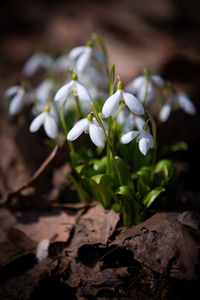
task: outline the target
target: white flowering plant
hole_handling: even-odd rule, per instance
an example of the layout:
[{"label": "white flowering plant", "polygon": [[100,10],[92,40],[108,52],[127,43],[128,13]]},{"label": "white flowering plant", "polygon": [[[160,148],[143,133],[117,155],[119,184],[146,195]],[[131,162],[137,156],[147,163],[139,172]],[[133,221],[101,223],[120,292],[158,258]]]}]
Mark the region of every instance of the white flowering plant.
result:
[{"label": "white flowering plant", "polygon": [[[162,156],[157,139],[157,127],[160,122],[166,122],[173,109],[180,108],[191,115],[195,114],[195,106],[186,94],[178,92],[171,85],[158,75],[152,74],[145,69],[142,75],[137,77],[125,86],[119,76],[116,77],[114,64],[110,69],[106,49],[98,34],[93,34],[91,38],[86,45],[73,48],[69,53],[54,59],[48,54],[40,53],[34,54],[26,63],[23,70],[23,75],[30,78],[37,73],[39,69],[43,69],[45,75],[41,83],[32,89],[30,83],[9,87],[5,93],[5,97],[9,102],[9,114],[14,115],[19,113],[25,105],[31,106],[34,118],[30,126],[30,132],[37,132],[42,125],[47,136],[56,144],[61,137],[67,140],[70,156],[70,161],[73,171],[68,175],[75,187],[80,198],[84,202],[90,202],[96,199],[107,209],[113,209],[122,214],[125,227],[144,220],[147,211],[154,201],[162,196],[173,197],[176,183],[176,168],[172,161]],[[86,133],[84,142],[73,144],[83,133]],[[150,112],[155,102],[159,110],[155,113]],[[63,76],[69,80],[62,82]]]}]

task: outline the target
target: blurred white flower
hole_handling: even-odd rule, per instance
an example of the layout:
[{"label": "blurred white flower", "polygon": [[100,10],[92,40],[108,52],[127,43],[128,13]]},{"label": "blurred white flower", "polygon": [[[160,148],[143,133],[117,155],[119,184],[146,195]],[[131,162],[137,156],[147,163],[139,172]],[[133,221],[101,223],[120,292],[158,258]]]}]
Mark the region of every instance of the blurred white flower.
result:
[{"label": "blurred white flower", "polygon": [[68,55],[66,54],[59,56],[55,61],[53,65],[53,69],[57,72],[67,71],[67,70],[72,68],[72,64],[70,60]]},{"label": "blurred white flower", "polygon": [[91,114],[90,113],[87,117],[80,120],[79,120],[69,132],[67,136],[67,140],[72,141],[73,141],[79,137],[84,131],[87,132],[88,130],[91,139],[94,144],[98,147],[104,147],[105,144],[104,139],[104,134],[101,128],[97,122],[96,119],[91,116]]},{"label": "blurred white flower", "polygon": [[22,108],[26,105],[30,104],[32,101],[32,99],[29,94],[25,92],[25,89],[19,86],[11,86],[6,90],[4,95],[6,99],[7,98],[10,98],[11,100],[10,104],[9,105],[9,113],[10,115],[14,115],[20,112]]},{"label": "blurred white flower", "polygon": [[[156,91],[156,87],[163,87],[165,83],[164,79],[161,77],[157,75],[151,75],[149,76],[148,77],[148,88],[147,85],[147,78],[144,76],[139,76],[137,77],[126,86],[126,90],[131,93],[135,94],[142,103],[145,101],[147,106],[150,100],[151,101],[155,95]],[[146,96],[146,101],[145,99]]]},{"label": "blurred white flower", "polygon": [[167,121],[172,110],[173,109],[181,108],[182,109],[187,113],[191,115],[193,115],[196,113],[196,109],[193,103],[188,97],[185,93],[176,93],[168,99],[161,109],[159,115],[160,120],[163,122]]},{"label": "blurred white flower", "polygon": [[139,142],[139,146],[140,152],[144,155],[146,155],[149,149],[154,147],[154,141],[152,136],[148,131],[141,129],[143,130],[135,131],[131,131],[122,136],[120,142],[124,144],[126,144],[130,142],[137,137],[137,139]]},{"label": "blurred white flower", "polygon": [[31,124],[29,129],[31,132],[35,132],[38,131],[41,126],[44,125],[44,129],[48,137],[52,138],[53,139],[57,137],[58,131],[57,123],[55,118],[51,112],[52,106],[48,105],[46,105],[44,111],[34,118]]},{"label": "blurred white flower", "polygon": [[43,53],[36,53],[30,57],[26,62],[25,64],[22,72],[24,76],[30,77],[34,75],[40,68],[42,68],[47,71],[51,69],[53,65],[53,60],[51,56],[47,54]]},{"label": "blurred white flower", "polygon": [[94,48],[92,42],[88,42],[86,46],[81,46],[73,48],[69,53],[69,59],[73,61],[75,61],[75,70],[79,75],[79,73],[84,71],[87,67],[91,66],[92,62],[93,61],[101,64],[105,63],[103,54],[101,52]]},{"label": "blurred white flower", "polygon": [[112,115],[115,111],[120,103],[120,101],[124,101],[130,110],[136,114],[140,115],[144,114],[144,109],[140,101],[133,95],[129,93],[123,91],[123,85],[121,81],[119,81],[117,87],[117,91],[111,96],[107,99],[103,106],[102,111],[102,117],[105,118],[106,118]]},{"label": "blurred white flower", "polygon": [[72,80],[61,87],[57,92],[54,99],[57,102],[61,105],[65,102],[67,98],[70,93],[75,91],[77,94],[80,100],[83,101],[91,102],[91,97],[89,92],[87,88],[81,83],[77,80],[77,75],[75,74],[72,75]]}]

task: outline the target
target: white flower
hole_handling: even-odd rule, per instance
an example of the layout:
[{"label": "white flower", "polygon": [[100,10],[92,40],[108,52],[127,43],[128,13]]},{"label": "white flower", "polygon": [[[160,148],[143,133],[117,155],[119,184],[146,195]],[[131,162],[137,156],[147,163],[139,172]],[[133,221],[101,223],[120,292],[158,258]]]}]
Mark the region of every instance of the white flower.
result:
[{"label": "white flower", "polygon": [[66,71],[71,68],[71,63],[67,54],[63,54],[65,55],[62,55],[56,59],[54,63],[53,68],[56,72]]},{"label": "white flower", "polygon": [[[160,87],[164,86],[165,82],[163,78],[157,75],[150,75],[148,81],[148,88],[147,85],[147,78],[144,76],[139,76],[137,77],[126,86],[126,90],[136,95],[143,104],[146,95],[146,104],[147,104],[152,100],[155,95],[156,89],[156,87]],[[146,88],[147,90],[147,96],[146,93]]]},{"label": "white flower", "polygon": [[72,141],[73,141],[79,137],[84,131],[87,132],[88,130],[91,139],[94,144],[98,147],[104,147],[105,144],[104,139],[104,134],[101,128],[95,119],[94,117],[93,119],[90,113],[87,117],[80,120],[79,120],[69,132],[67,136],[67,140]]},{"label": "white flower", "polygon": [[145,155],[147,154],[148,150],[154,146],[154,141],[152,136],[148,131],[141,129],[143,130],[135,131],[131,131],[122,136],[120,142],[124,144],[126,144],[130,142],[137,137],[138,137],[139,144],[139,148],[142,154]]},{"label": "white flower", "polygon": [[75,71],[78,73],[83,72],[85,69],[91,65],[92,61],[93,60],[101,64],[105,63],[104,62],[104,58],[102,53],[97,50],[93,48],[93,46],[92,42],[89,41],[87,45],[85,46],[81,46],[73,48],[69,53],[69,59],[71,60],[75,60]]},{"label": "white flower", "polygon": [[20,112],[21,109],[26,105],[30,104],[32,100],[32,99],[29,94],[25,92],[24,88],[23,88],[19,86],[12,86],[6,90],[5,95],[6,98],[11,98],[11,101],[9,107],[9,113],[10,115],[14,115]]},{"label": "white flower", "polygon": [[45,110],[36,117],[34,119],[31,124],[29,129],[31,132],[35,132],[38,131],[41,126],[44,125],[44,129],[48,137],[52,138],[52,139],[56,138],[58,131],[56,119],[50,111],[51,108],[50,105],[46,105],[45,108]]},{"label": "white flower", "polygon": [[110,116],[114,113],[118,106],[120,102],[120,101],[124,101],[130,110],[136,114],[140,115],[144,114],[144,109],[141,103],[136,97],[129,93],[123,91],[123,85],[121,81],[119,81],[117,87],[118,88],[116,92],[111,96],[107,99],[103,106],[102,111],[102,117],[105,118],[109,117]]},{"label": "white flower", "polygon": [[76,91],[77,94],[80,100],[83,101],[91,102],[91,97],[88,90],[87,89],[83,84],[78,81],[77,80],[77,75],[75,74],[72,75],[72,80],[61,87],[57,92],[54,99],[62,105],[65,101],[67,97],[72,91]]},{"label": "white flower", "polygon": [[193,115],[196,113],[196,109],[193,103],[192,102],[185,93],[176,93],[171,97],[169,98],[160,111],[159,117],[162,122],[164,122],[168,119],[171,112],[173,108],[180,108],[184,110],[187,113],[191,115]]},{"label": "white flower", "polygon": [[29,77],[34,75],[40,68],[44,68],[47,72],[52,67],[53,61],[52,57],[50,55],[42,53],[36,53],[27,60],[25,64],[22,72],[25,76]]}]

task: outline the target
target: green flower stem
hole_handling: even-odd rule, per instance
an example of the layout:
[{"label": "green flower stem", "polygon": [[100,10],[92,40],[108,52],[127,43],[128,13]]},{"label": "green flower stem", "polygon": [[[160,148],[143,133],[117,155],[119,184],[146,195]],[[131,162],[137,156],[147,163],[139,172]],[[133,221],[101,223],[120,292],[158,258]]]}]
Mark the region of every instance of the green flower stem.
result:
[{"label": "green flower stem", "polygon": [[124,185],[123,184],[120,172],[119,171],[116,161],[114,153],[111,142],[110,141],[109,137],[106,132],[102,122],[95,108],[93,103],[91,104],[94,115],[101,128],[102,129],[107,142],[107,146],[108,145],[111,152],[113,158],[113,162],[115,167],[119,182],[120,185]]},{"label": "green flower stem", "polygon": [[152,130],[154,142],[153,160],[152,165],[152,170],[154,170],[155,165],[156,161],[157,149],[157,131],[156,124],[155,120],[152,115],[149,111],[150,110],[146,109],[146,112],[150,120],[152,126]]},{"label": "green flower stem", "polygon": [[[106,170],[107,174],[110,174],[110,148],[108,142],[107,145],[107,163]],[[111,119],[109,116],[108,121],[108,136],[110,139],[111,125]]]},{"label": "green flower stem", "polygon": [[[65,137],[67,137],[68,133],[68,129],[64,118],[64,106],[62,106],[61,109],[58,110],[61,122],[63,128],[65,133]],[[73,145],[72,142],[67,140],[68,144],[71,154],[75,153],[75,150]]]},{"label": "green flower stem", "polygon": [[78,95],[74,95],[77,108],[78,113],[80,118],[83,118],[83,114],[80,103]]},{"label": "green flower stem", "polygon": [[103,41],[102,40],[97,33],[93,33],[92,35],[92,39],[97,42],[103,53],[105,61],[105,66],[108,77],[109,75],[109,69],[108,56],[106,48]]}]

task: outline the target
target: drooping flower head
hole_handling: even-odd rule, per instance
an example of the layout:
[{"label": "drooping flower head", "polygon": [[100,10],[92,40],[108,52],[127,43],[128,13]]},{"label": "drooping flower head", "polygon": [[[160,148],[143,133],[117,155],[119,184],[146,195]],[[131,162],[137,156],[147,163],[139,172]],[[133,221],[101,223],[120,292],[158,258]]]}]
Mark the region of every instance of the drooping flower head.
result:
[{"label": "drooping flower head", "polygon": [[173,109],[181,108],[182,109],[187,113],[191,115],[193,115],[196,113],[196,109],[193,103],[185,93],[174,93],[166,102],[161,109],[159,115],[160,120],[163,122],[167,121],[172,110]]},{"label": "drooping flower head", "polygon": [[34,132],[38,131],[41,126],[44,125],[44,130],[48,137],[53,139],[57,137],[58,131],[57,123],[55,118],[51,112],[51,105],[46,105],[43,112],[41,113],[36,117],[34,119],[31,124],[29,130],[31,131],[29,132]]},{"label": "drooping flower head", "polygon": [[146,155],[149,150],[149,149],[154,147],[154,141],[152,136],[148,131],[148,126],[145,126],[148,124],[145,124],[141,130],[137,131],[131,131],[122,136],[120,142],[124,144],[126,144],[130,142],[137,137],[138,143],[139,141],[139,146],[140,152],[144,155]]},{"label": "drooping flower head", "polygon": [[32,101],[32,98],[28,92],[27,94],[25,90],[23,87],[19,86],[11,86],[6,90],[4,96],[6,97],[4,98],[10,99],[9,110],[9,114],[11,115],[15,115],[19,113],[25,105],[29,105]]},{"label": "drooping flower head", "polygon": [[68,95],[72,92],[77,94],[80,100],[83,101],[91,102],[92,100],[89,92],[85,86],[81,83],[78,81],[78,77],[74,72],[72,75],[72,80],[61,87],[57,92],[54,99],[57,102],[61,105],[63,105],[67,99]]},{"label": "drooping flower head", "polygon": [[78,74],[82,72],[88,67],[92,65],[93,61],[102,64],[104,63],[104,57],[102,53],[93,47],[93,43],[92,41],[88,41],[86,45],[87,46],[81,46],[73,48],[69,53],[69,59],[73,61],[75,61],[75,70]]},{"label": "drooping flower head", "polygon": [[37,53],[33,55],[26,61],[22,72],[26,77],[30,77],[32,76],[41,68],[47,71],[51,69],[53,65],[53,61],[52,57],[48,54],[42,53]]},{"label": "drooping flower head", "polygon": [[143,75],[137,77],[129,83],[126,87],[126,89],[127,91],[132,93],[137,96],[137,97],[142,103],[146,102],[145,103],[147,106],[150,100],[151,101],[154,97],[156,92],[156,88],[159,87],[163,87],[165,83],[164,79],[161,77],[157,75],[151,75],[143,76]]},{"label": "drooping flower head", "polygon": [[[86,117],[88,118],[84,118],[78,121],[69,132],[67,136],[67,140],[72,141],[73,141],[79,137],[83,132],[88,132],[91,139],[94,144],[98,147],[104,147],[105,143],[104,138],[104,134],[101,128],[94,117],[92,117],[92,114],[90,114]],[[104,126],[106,126],[105,123]]]},{"label": "drooping flower head", "polygon": [[102,117],[105,118],[106,118],[112,115],[116,110],[118,106],[121,102],[124,102],[128,107],[131,111],[138,115],[140,115],[144,114],[144,109],[140,101],[133,95],[129,93],[125,92],[124,93],[123,87],[124,89],[123,83],[120,81],[119,80],[117,87],[117,91],[111,96],[107,99],[103,106],[102,111]]}]

